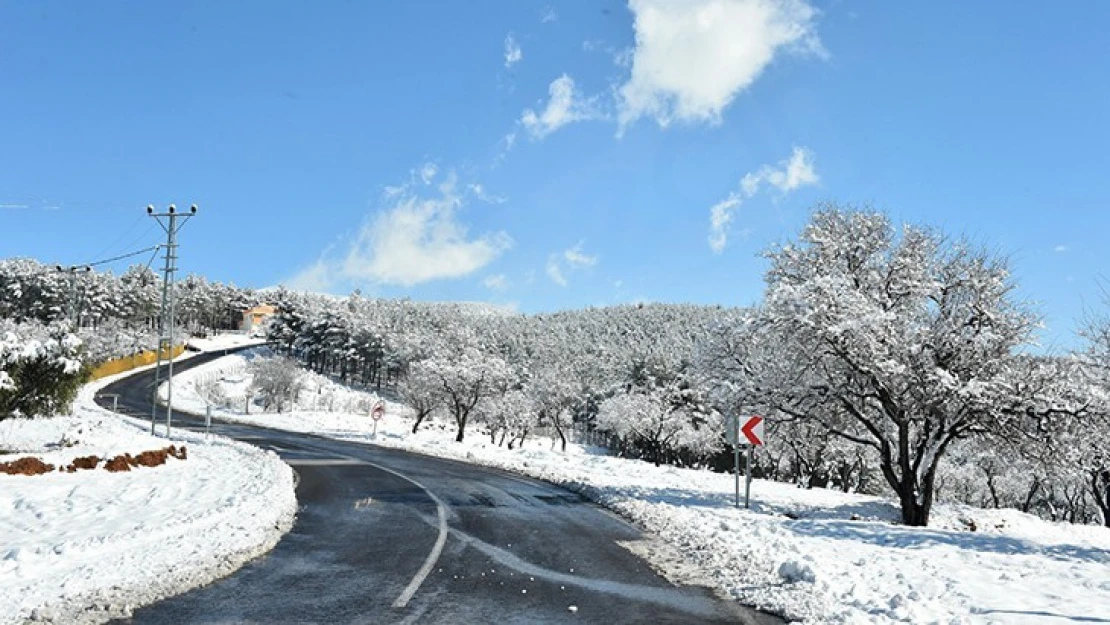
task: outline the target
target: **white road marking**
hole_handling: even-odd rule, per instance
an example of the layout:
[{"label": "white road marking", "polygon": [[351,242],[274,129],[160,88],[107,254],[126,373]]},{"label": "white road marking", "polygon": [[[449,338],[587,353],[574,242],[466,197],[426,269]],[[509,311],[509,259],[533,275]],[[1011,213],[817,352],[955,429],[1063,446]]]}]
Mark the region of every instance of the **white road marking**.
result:
[{"label": "white road marking", "polygon": [[352,458],[304,458],[300,459],[294,458],[285,458],[284,462],[292,466],[339,466],[364,465],[368,463]]},{"label": "white road marking", "polygon": [[436,503],[438,520],[438,537],[431,551],[422,566],[403,591],[391,605],[395,608],[403,608],[409,603],[424,581],[431,572],[439,558],[447,541],[448,531],[446,505],[433,493],[420,483],[398,472],[369,461],[359,461],[362,463],[370,465],[406,481],[416,486],[425,492]]}]

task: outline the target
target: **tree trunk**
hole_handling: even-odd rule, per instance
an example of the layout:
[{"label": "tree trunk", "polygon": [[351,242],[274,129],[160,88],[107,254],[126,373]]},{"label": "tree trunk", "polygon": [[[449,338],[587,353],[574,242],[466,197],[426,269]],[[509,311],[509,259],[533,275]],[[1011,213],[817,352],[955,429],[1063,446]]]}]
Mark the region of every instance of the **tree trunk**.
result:
[{"label": "tree trunk", "polygon": [[430,411],[418,411],[416,415],[416,419],[412,429],[412,433],[416,434],[418,429],[422,422],[430,413]]},{"label": "tree trunk", "polygon": [[562,427],[555,421],[555,429],[559,437],[561,446],[561,452],[566,453],[567,439]]},{"label": "tree trunk", "polygon": [[917,527],[927,527],[933,498],[933,491],[936,467],[935,463],[928,469],[919,490],[913,470],[904,471],[901,475],[897,475],[888,459],[884,459],[881,463],[881,468],[889,484],[895,491],[899,498],[903,525]]},{"label": "tree trunk", "polygon": [[1110,528],[1110,470],[1103,471],[1093,470],[1091,474],[1092,479],[1090,484],[1096,505],[1101,513],[1104,526]]},{"label": "tree trunk", "polygon": [[1022,512],[1028,513],[1032,507],[1033,502],[1042,485],[1040,478],[1035,476],[1028,492],[1022,504],[1021,508]]},{"label": "tree trunk", "polygon": [[456,442],[463,442],[466,423],[468,414],[464,413],[460,415],[458,413],[456,416],[457,427],[458,426],[456,438]]},{"label": "tree trunk", "polygon": [[993,507],[996,509],[1000,508],[1000,500],[995,482],[995,478],[994,474],[990,472],[986,472],[987,480],[987,484]]}]

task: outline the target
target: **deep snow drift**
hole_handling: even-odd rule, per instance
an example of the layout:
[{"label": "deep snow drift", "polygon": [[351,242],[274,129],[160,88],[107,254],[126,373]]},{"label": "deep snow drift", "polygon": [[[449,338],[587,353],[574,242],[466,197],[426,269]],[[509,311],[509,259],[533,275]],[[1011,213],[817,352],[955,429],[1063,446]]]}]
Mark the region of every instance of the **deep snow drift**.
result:
[{"label": "deep snow drift", "polygon": [[[96,455],[102,458],[163,448],[171,443],[188,448],[188,460],[169,459],[165,465],[116,473],[100,469],[32,476],[0,476],[0,623],[48,620],[67,623],[96,622],[127,615],[131,609],[203,584],[230,573],[250,559],[271,549],[291,526],[296,509],[292,470],[275,455],[245,444],[214,437],[208,440],[177,429],[171,442],[148,434],[149,423],[122,418],[94,405],[95,391],[118,377],[112,377],[84,387],[71,415],[37,420],[11,419],[0,422],[0,448],[14,453],[0,457],[1,462],[32,455],[54,465],[66,465],[75,457]],[[226,342],[210,342],[212,348],[223,348]]]},{"label": "deep snow drift", "polygon": [[[522,449],[511,450],[493,445],[477,423],[470,425],[464,444],[454,443],[454,429],[440,422],[425,423],[416,435],[411,434],[412,420],[403,406],[390,402],[373,438],[373,423],[363,408],[377,398],[358,394],[313,375],[305,375],[306,387],[294,413],[245,415],[225,408],[213,412],[220,418],[400,448],[510,469],[576,489],[665,539],[682,552],[681,560],[658,553],[643,554],[664,572],[682,579],[691,567],[736,600],[808,622],[871,623],[905,622],[926,623],[998,622],[1003,623],[1100,622],[1110,618],[1110,530],[1101,527],[1054,524],[1016,511],[937,505],[932,527],[924,529],[897,525],[898,511],[892,500],[823,490],[804,490],[785,484],[755,479],[752,510],[733,508],[733,476],[608,457],[572,444],[566,454],[553,450],[550,439],[530,438]],[[206,405],[194,389],[198,380],[219,380],[229,398],[243,394],[250,382],[247,356],[233,355],[184,373],[175,382],[175,406],[202,413]],[[337,412],[321,411],[319,397],[341,397],[331,405]]]}]

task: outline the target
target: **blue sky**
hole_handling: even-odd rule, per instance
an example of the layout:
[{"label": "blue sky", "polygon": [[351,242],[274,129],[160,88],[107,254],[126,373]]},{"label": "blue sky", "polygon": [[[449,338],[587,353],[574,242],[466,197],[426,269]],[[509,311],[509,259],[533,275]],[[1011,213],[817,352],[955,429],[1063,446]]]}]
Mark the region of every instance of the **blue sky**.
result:
[{"label": "blue sky", "polygon": [[909,3],[740,0],[549,2],[266,2],[131,2],[63,3],[0,2],[0,257],[25,256],[66,264],[94,261],[158,243],[162,235],[143,207],[198,203],[201,213],[182,231],[181,269],[245,286],[293,285],[306,289],[431,300],[475,300],[509,304],[527,312],[645,300],[746,305],[761,297],[764,247],[796,236],[815,202],[870,204],[901,220],[930,224],[1009,254],[1024,296],[1040,302],[1047,346],[1070,346],[1082,311],[1101,308],[1099,281],[1110,275],[1110,157],[1109,4],[1092,0],[1057,8],[1040,3]]}]

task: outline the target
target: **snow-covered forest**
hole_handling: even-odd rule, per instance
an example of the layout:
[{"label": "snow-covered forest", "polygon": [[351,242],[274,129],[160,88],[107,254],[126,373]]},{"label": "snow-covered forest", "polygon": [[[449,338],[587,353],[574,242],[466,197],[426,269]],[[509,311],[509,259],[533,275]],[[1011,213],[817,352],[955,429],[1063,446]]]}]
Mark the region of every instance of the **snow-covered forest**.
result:
[{"label": "snow-covered forest", "polygon": [[484,433],[511,446],[539,427],[564,440],[572,427],[605,433],[612,452],[653,462],[724,470],[731,464],[722,425],[724,412],[767,415],[769,444],[756,455],[755,474],[804,486],[897,495],[906,524],[926,525],[934,499],[943,499],[990,507],[1014,507],[1059,521],[1110,523],[1110,425],[1107,421],[1107,374],[1110,352],[1106,321],[1091,321],[1082,353],[1034,356],[1037,312],[1015,295],[1015,281],[1003,256],[927,228],[895,225],[883,214],[826,207],[818,211],[796,242],[767,251],[766,299],[752,310],[677,304],[640,304],[525,316],[471,304],[432,304],[351,296],[341,299],[279,291],[270,295],[281,311],[269,329],[279,346],[314,370],[353,384],[392,389],[417,412],[417,424],[435,414],[453,423],[459,441],[478,423]]},{"label": "snow-covered forest", "polygon": [[[146,266],[134,266],[118,277],[109,272],[63,269],[27,259],[0,260],[0,420],[10,416],[53,415],[71,402],[89,367],[113,358],[156,348],[158,339],[158,318],[162,287],[161,277]],[[257,301],[253,292],[190,275],[176,284],[178,337],[239,326],[243,309]]]},{"label": "snow-covered forest", "polygon": [[[0,318],[21,324],[40,325],[63,324],[74,327],[84,346],[82,352],[86,361],[94,363],[152,348],[157,344],[158,317],[162,291],[162,276],[143,264],[134,266],[117,276],[110,272],[76,270],[72,271],[27,259],[0,260]],[[189,275],[175,283],[177,330],[182,335],[220,329],[238,329],[243,310],[260,300],[255,292]]]},{"label": "snow-covered forest", "polygon": [[[1039,319],[1034,308],[1018,297],[1006,257],[926,227],[894,225],[884,214],[829,207],[819,208],[795,242],[767,250],[766,297],[752,308],[650,303],[522,316],[487,305],[316,295],[277,289],[264,295],[190,276],[176,285],[178,317],[183,333],[236,326],[245,307],[265,299],[280,310],[267,327],[276,348],[319,374],[392,395],[415,410],[414,431],[431,418],[451,423],[456,441],[476,434],[513,448],[541,430],[565,445],[572,432],[589,432],[613,453],[661,464],[728,471],[732,457],[724,435],[724,414],[759,414],[768,417],[768,444],[755,454],[754,474],[799,485],[897,496],[905,524],[927,525],[933,500],[949,500],[987,507],[1013,507],[1058,521],[1110,524],[1110,424],[1107,420],[1110,324],[1105,317],[1089,320],[1077,353],[1034,355]],[[51,365],[73,373],[76,361],[91,362],[153,346],[161,283],[148,268],[136,267],[117,277],[107,273],[62,272],[30,260],[0,261],[0,366],[0,398],[11,397],[16,363],[48,354]],[[6,405],[0,414],[30,414]]]}]

